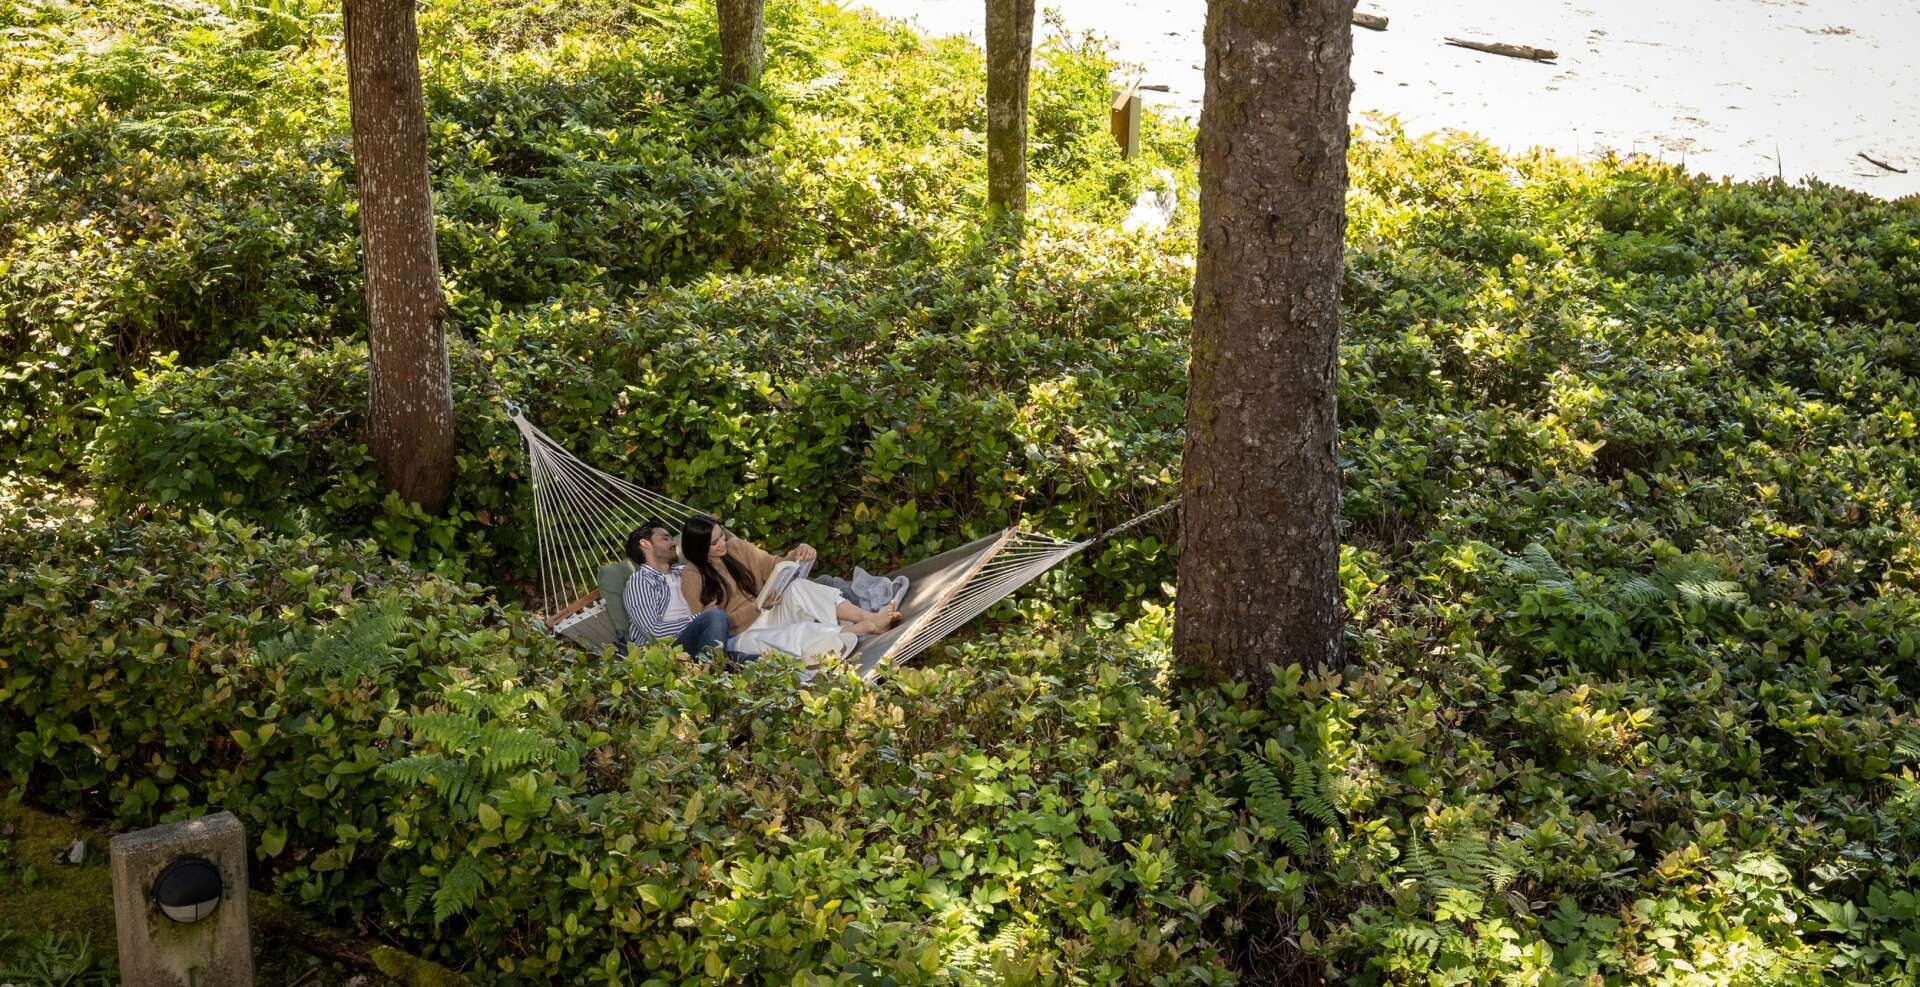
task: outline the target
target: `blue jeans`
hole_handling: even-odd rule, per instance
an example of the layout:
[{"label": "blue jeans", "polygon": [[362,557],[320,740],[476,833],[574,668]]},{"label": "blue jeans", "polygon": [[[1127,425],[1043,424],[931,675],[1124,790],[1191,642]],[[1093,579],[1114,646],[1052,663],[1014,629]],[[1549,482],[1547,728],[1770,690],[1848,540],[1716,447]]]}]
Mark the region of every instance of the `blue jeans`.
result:
[{"label": "blue jeans", "polygon": [[717,646],[724,651],[725,645],[730,636],[730,621],[727,613],[718,607],[709,607],[693,617],[675,638],[675,643],[690,655],[699,656]]}]

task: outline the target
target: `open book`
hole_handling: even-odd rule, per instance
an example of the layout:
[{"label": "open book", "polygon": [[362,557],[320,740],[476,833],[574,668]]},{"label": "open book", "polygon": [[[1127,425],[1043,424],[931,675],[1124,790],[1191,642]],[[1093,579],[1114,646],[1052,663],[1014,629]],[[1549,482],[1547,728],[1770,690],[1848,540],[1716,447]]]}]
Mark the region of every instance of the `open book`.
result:
[{"label": "open book", "polygon": [[788,560],[777,563],[758,595],[757,603],[761,610],[769,609],[769,600],[783,593],[794,581],[806,578],[813,566],[813,560],[797,561]]}]

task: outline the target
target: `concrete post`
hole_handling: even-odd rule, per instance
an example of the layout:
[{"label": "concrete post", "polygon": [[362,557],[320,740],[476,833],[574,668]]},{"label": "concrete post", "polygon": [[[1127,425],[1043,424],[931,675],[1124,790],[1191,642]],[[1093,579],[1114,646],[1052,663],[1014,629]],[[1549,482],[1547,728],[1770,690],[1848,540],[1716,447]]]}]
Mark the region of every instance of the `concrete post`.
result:
[{"label": "concrete post", "polygon": [[[244,827],[232,813],[222,813],[117,836],[110,841],[110,854],[121,976],[126,987],[254,987],[254,976],[248,913],[248,861]],[[180,916],[204,915],[196,921],[179,921],[164,914],[155,896],[155,882],[172,863],[198,857],[216,868],[223,891],[216,906],[175,905],[171,910]]]}]

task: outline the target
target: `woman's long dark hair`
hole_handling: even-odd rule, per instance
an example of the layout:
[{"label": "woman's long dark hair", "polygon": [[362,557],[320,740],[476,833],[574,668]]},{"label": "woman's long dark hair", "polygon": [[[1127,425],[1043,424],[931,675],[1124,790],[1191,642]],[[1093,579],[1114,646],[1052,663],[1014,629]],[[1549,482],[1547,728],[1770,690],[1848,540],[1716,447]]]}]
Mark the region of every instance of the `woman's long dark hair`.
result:
[{"label": "woman's long dark hair", "polygon": [[[711,546],[715,529],[721,526],[710,516],[694,516],[687,521],[681,533],[681,553],[702,577],[700,607],[725,606],[727,588],[710,559]],[[739,590],[750,597],[757,596],[759,586],[751,570],[730,553],[721,559]]]}]

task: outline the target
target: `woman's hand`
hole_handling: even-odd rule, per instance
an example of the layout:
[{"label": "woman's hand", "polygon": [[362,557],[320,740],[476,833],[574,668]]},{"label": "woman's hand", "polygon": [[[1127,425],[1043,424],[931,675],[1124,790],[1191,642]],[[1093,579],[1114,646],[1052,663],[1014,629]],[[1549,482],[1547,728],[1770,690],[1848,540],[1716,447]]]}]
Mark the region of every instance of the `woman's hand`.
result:
[{"label": "woman's hand", "polygon": [[796,546],[787,553],[786,560],[795,561],[808,561],[817,559],[818,553],[812,546],[803,543]]}]

